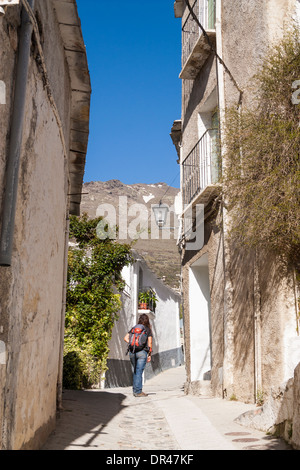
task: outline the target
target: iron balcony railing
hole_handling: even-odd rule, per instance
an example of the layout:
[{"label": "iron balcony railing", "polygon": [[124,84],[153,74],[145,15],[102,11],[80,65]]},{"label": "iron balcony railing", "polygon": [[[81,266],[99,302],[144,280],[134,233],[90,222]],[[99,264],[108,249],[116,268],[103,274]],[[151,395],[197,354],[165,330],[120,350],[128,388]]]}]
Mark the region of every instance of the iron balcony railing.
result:
[{"label": "iron balcony railing", "polygon": [[[194,48],[198,40],[202,33],[200,28],[190,12],[187,18],[183,25],[182,30],[182,65],[184,65]],[[204,29],[209,30],[215,29],[215,0],[195,0],[192,6],[193,11],[199,20]]]},{"label": "iron balcony railing", "polygon": [[192,202],[200,193],[206,187],[217,183],[219,178],[219,166],[218,162],[219,158],[218,143],[218,129],[207,129],[200,139],[182,163],[182,184],[183,204],[186,206]]}]

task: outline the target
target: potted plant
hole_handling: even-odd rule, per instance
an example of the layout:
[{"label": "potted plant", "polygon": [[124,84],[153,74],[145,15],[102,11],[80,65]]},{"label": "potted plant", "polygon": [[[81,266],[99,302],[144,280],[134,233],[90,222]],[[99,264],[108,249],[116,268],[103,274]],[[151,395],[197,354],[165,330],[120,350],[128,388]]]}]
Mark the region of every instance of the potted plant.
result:
[{"label": "potted plant", "polygon": [[139,309],[147,309],[147,294],[148,293],[140,291],[142,292],[139,292],[138,300],[139,304]]},{"label": "potted plant", "polygon": [[140,291],[139,294],[138,298],[139,304],[139,309],[149,309],[155,312],[156,304],[158,300],[153,290],[149,289],[150,290]]}]

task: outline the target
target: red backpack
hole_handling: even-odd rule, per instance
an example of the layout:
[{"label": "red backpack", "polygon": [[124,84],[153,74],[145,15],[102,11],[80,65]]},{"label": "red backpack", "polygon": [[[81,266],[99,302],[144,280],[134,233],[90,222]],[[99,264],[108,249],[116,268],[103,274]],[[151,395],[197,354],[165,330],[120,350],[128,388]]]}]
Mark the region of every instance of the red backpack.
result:
[{"label": "red backpack", "polygon": [[148,335],[146,330],[144,326],[140,324],[138,324],[132,328],[129,333],[129,343],[127,352],[128,354],[128,351],[133,352],[137,352],[143,350],[147,344]]}]

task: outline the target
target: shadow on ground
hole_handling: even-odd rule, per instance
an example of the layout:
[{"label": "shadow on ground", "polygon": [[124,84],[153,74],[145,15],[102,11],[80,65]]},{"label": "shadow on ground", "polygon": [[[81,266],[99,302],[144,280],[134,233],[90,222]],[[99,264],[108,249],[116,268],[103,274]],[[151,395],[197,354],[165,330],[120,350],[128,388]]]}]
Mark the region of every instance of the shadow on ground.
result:
[{"label": "shadow on ground", "polygon": [[63,409],[58,412],[56,429],[49,438],[46,444],[41,450],[53,449],[53,444],[55,441],[55,450],[63,450],[72,443],[72,447],[81,447],[93,448],[93,443],[99,435],[107,434],[105,430],[107,425],[125,406],[122,404],[127,396],[120,393],[112,393],[96,390],[81,391],[65,390],[63,393]]}]

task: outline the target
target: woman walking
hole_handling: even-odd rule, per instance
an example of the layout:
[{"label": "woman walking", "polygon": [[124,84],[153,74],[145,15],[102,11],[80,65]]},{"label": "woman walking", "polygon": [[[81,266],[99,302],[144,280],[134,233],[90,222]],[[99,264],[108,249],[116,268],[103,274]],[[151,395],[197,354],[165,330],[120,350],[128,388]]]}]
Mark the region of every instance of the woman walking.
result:
[{"label": "woman walking", "polygon": [[[129,331],[124,338],[123,340],[129,344],[129,352],[133,375],[133,395],[136,397],[145,397],[148,395],[142,391],[143,383],[142,376],[147,362],[151,362],[152,344],[152,333],[148,315],[144,314],[139,316],[138,324]],[[143,334],[145,338],[145,341],[139,341]]]}]

